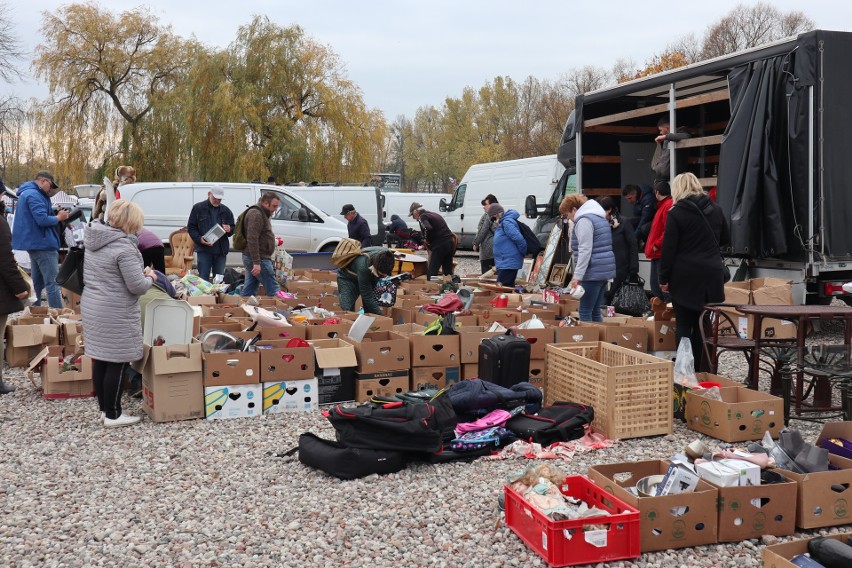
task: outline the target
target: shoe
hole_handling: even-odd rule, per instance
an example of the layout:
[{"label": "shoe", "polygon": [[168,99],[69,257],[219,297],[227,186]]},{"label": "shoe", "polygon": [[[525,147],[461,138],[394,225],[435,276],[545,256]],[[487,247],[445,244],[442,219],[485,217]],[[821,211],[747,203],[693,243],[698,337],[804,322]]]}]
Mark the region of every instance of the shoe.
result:
[{"label": "shoe", "polygon": [[118,418],[114,419],[104,418],[104,426],[107,428],[116,428],[120,427],[133,425],[141,421],[141,417],[122,414]]},{"label": "shoe", "polygon": [[0,380],[0,395],[4,394],[8,394],[14,392],[16,389],[16,387],[10,385],[5,383],[1,378]]}]

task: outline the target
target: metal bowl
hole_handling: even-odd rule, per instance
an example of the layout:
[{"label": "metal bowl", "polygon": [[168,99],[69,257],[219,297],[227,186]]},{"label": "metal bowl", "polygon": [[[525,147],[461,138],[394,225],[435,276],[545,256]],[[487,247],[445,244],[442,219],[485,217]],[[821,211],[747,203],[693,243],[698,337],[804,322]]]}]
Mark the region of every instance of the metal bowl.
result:
[{"label": "metal bowl", "polygon": [[664,475],[653,475],[642,478],[638,481],[636,488],[641,497],[651,497],[656,496],[657,488],[664,478]]}]

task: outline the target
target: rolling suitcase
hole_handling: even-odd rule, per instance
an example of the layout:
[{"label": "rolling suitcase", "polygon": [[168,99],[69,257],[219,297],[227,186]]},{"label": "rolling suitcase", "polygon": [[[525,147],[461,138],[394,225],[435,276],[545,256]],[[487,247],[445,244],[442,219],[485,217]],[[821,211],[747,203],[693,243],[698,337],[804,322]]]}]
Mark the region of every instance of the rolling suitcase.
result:
[{"label": "rolling suitcase", "polygon": [[499,385],[508,388],[518,383],[529,380],[530,355],[531,351],[530,343],[523,337],[507,334],[484,340],[479,344],[479,360],[478,364],[479,378]]}]

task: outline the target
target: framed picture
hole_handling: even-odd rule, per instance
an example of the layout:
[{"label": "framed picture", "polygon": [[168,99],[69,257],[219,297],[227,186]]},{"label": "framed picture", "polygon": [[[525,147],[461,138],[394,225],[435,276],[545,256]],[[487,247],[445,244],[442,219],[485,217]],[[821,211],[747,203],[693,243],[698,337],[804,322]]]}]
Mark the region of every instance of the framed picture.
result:
[{"label": "framed picture", "polygon": [[524,258],[522,268],[518,272],[516,280],[522,282],[526,282],[531,280],[530,276],[534,265],[535,259],[529,258]]},{"label": "framed picture", "polygon": [[540,272],[543,263],[544,257],[544,253],[542,252],[536,258],[531,271],[528,278],[528,282],[535,283],[538,281],[538,276]]},{"label": "framed picture", "polygon": [[547,242],[538,274],[537,275],[537,280],[533,282],[543,288],[547,286],[547,278],[550,273],[558,245],[562,236],[563,230],[562,223],[557,222],[552,229]]},{"label": "framed picture", "polygon": [[551,269],[549,277],[547,281],[550,285],[558,287],[564,287],[566,279],[568,275],[568,265],[564,264],[554,264]]}]

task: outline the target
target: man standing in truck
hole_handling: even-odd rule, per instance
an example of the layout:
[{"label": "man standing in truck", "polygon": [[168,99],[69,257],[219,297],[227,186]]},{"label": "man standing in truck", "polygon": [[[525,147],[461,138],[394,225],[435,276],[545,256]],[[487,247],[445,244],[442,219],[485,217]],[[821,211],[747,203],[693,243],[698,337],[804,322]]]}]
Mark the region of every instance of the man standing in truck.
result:
[{"label": "man standing in truck", "polygon": [[[667,115],[660,118],[657,125],[659,134],[655,139],[657,145],[652,160],[651,166],[655,174],[655,180],[663,180],[668,182],[671,178],[672,174],[670,170],[670,151],[669,142],[675,142],[689,138],[690,136],[685,127],[680,127],[673,134],[670,130],[670,121]],[[682,173],[685,169],[685,154],[681,152],[680,156],[676,154],[675,175]]]}]

